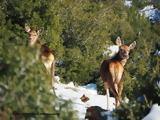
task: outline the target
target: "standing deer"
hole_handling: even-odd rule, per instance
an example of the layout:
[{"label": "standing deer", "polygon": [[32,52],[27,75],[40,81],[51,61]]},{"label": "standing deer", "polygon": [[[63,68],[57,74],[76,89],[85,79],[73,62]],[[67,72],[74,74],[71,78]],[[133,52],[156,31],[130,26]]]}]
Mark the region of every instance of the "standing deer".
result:
[{"label": "standing deer", "polygon": [[41,44],[39,37],[40,31],[33,30],[27,25],[25,26],[25,30],[29,35],[29,46],[32,47],[37,47],[37,56],[36,54],[37,58],[36,56],[37,60],[39,57],[40,59],[44,65],[49,75],[50,73],[52,80],[52,86],[54,86],[54,82],[55,70],[55,58],[53,54],[53,51],[45,44]]},{"label": "standing deer", "polygon": [[136,42],[135,41],[128,46],[127,45],[123,45],[121,40],[120,37],[117,37],[116,41],[116,45],[120,46],[119,47],[119,50],[117,54],[112,58],[107,60],[104,60],[101,65],[100,71],[100,75],[104,83],[104,87],[106,91],[107,99],[107,110],[109,107],[109,88],[110,88],[115,98],[116,106],[116,107],[120,105],[121,101],[121,96],[123,88],[123,82],[122,78],[124,69],[124,65],[125,65],[129,57],[129,53],[131,49],[132,49],[136,46]]}]

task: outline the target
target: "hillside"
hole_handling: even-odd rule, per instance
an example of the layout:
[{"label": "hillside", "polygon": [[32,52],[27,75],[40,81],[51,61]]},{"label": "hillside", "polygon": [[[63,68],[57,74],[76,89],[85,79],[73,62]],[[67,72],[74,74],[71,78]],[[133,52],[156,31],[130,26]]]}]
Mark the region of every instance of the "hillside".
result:
[{"label": "hillside", "polygon": [[[86,111],[86,107],[98,105],[98,110],[106,109],[106,100],[104,85],[100,77],[100,68],[102,61],[109,59],[117,59],[110,57],[120,50],[115,44],[117,44],[116,39],[121,38],[121,45],[127,45],[132,49],[134,44],[134,50],[127,51],[131,53],[126,55],[127,61],[124,67],[124,72],[123,76],[124,84],[124,88],[122,92],[122,99],[129,98],[129,103],[122,104],[115,109],[112,91],[110,101],[110,109],[114,115],[120,120],[139,120],[146,116],[153,105],[160,104],[160,91],[159,87],[160,59],[160,33],[159,12],[160,4],[158,0],[134,0],[130,1],[114,0],[111,1],[107,0],[37,0],[1,0],[0,3],[0,119],[4,120],[13,119],[18,119],[23,120],[27,119],[50,120],[76,120],[85,115]],[[54,80],[54,75],[60,77],[60,84],[56,85],[55,94],[49,90],[54,89],[52,85],[52,80]],[[79,99],[84,94],[89,98],[88,102],[84,103]],[[87,84],[97,86],[92,90],[88,90]],[[83,113],[76,114],[75,110],[81,111]],[[31,41],[33,40],[37,41],[32,46]],[[115,53],[110,53],[113,49]],[[75,109],[72,109],[73,105]]]}]

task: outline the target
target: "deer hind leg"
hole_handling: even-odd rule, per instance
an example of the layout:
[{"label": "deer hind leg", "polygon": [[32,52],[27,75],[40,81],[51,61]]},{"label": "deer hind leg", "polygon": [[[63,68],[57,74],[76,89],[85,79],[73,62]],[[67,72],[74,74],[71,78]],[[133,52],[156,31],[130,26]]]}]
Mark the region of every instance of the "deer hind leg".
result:
[{"label": "deer hind leg", "polygon": [[109,93],[109,89],[106,89],[107,102],[107,110],[109,110],[109,95],[110,97]]},{"label": "deer hind leg", "polygon": [[116,96],[115,101],[116,99],[116,106],[117,108],[120,104],[120,100],[119,96]]},{"label": "deer hind leg", "polygon": [[107,110],[109,110],[109,97],[110,97],[108,84],[107,82],[104,82],[104,86],[106,91],[107,103]]},{"label": "deer hind leg", "polygon": [[123,87],[123,81],[122,81],[117,85],[118,84],[115,85],[114,83],[115,88],[117,92],[115,97],[116,103],[116,107],[118,107],[122,101],[122,96],[121,98]]},{"label": "deer hind leg", "polygon": [[120,102],[118,94],[113,90],[112,91],[112,92],[115,98],[115,105],[117,108],[120,104]]},{"label": "deer hind leg", "polygon": [[112,86],[114,87],[111,87],[111,90],[115,98],[115,103],[116,107],[118,107],[120,103],[119,102],[119,98],[118,87],[119,86],[115,83],[114,82]]},{"label": "deer hind leg", "polygon": [[114,88],[117,95],[118,93],[119,92],[117,83],[114,83]]},{"label": "deer hind leg", "polygon": [[122,98],[121,95],[122,97],[123,85],[123,81],[121,81],[118,86],[119,90],[118,91],[119,100],[120,104],[122,102]]},{"label": "deer hind leg", "polygon": [[115,90],[115,96],[116,106],[117,108],[120,104],[120,100],[119,91],[119,87],[115,82],[114,86]]}]

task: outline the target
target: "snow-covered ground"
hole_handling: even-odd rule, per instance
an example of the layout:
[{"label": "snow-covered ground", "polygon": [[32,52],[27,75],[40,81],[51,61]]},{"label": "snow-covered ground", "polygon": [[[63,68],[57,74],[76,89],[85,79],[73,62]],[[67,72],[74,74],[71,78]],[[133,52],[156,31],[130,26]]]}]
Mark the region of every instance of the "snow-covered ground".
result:
[{"label": "snow-covered ground", "polygon": [[[56,96],[64,100],[68,100],[72,101],[73,104],[72,105],[73,109],[76,111],[79,118],[79,120],[84,120],[85,118],[87,108],[93,106],[97,106],[103,109],[106,109],[107,105],[107,100],[105,95],[98,95],[97,93],[97,89],[96,84],[89,84],[85,86],[75,86],[72,81],[68,84],[64,84],[59,82],[60,83],[55,83],[55,90]],[[154,104],[151,109],[150,113],[143,118],[143,120],[159,120],[160,116],[160,106],[157,105],[159,104]],[[104,120],[118,120],[115,118],[113,118],[111,114],[113,112],[111,111],[115,109],[115,99],[112,97],[110,97],[109,100],[109,111],[104,111],[100,112],[101,116],[105,117],[106,119]],[[84,95],[90,99],[86,102],[82,102],[82,101],[80,98]]]},{"label": "snow-covered ground", "polygon": [[[156,22],[160,22],[160,10],[156,8],[155,9],[153,5],[147,5],[149,6],[145,6],[143,9],[139,10],[139,12],[142,16],[143,15],[148,18],[151,22],[155,23]],[[130,8],[131,6],[132,8],[132,0],[125,0],[124,3],[124,5]]]},{"label": "snow-covered ground", "polygon": [[149,5],[143,8],[143,9],[139,11],[141,15],[143,15],[148,18],[150,18],[148,19],[152,22],[160,22],[160,9],[159,11],[156,7],[155,9],[153,5]]},{"label": "snow-covered ground", "polygon": [[151,109],[149,114],[142,119],[143,120],[160,120],[160,106],[158,104],[154,104]]},{"label": "snow-covered ground", "polygon": [[[106,109],[107,105],[107,100],[105,95],[98,95],[97,93],[96,84],[89,84],[85,86],[75,86],[72,81],[68,84],[58,83],[55,84],[55,90],[56,96],[62,99],[67,100],[71,100],[73,103],[73,108],[76,112],[77,111],[79,119],[82,120],[84,120],[87,108],[93,106],[98,106],[102,108],[102,109]],[[108,115],[108,119],[111,120],[112,120],[110,116],[111,112],[115,107],[115,99],[112,97],[110,97],[109,102],[109,109],[110,111],[104,113],[103,111],[102,115]],[[86,102],[82,102],[80,98],[84,95],[86,96],[90,99]]]}]

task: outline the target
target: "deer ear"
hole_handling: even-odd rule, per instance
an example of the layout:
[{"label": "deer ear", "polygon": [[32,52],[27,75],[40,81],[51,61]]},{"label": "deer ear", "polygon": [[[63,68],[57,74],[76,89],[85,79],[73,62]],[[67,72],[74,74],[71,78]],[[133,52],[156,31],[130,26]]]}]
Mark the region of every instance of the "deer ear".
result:
[{"label": "deer ear", "polygon": [[121,38],[118,36],[116,40],[116,45],[121,46],[122,44]]},{"label": "deer ear", "polygon": [[42,30],[37,30],[37,34],[40,35],[41,31]]},{"label": "deer ear", "polygon": [[28,34],[31,30],[31,29],[26,23],[25,25],[25,30]]},{"label": "deer ear", "polygon": [[136,41],[135,41],[129,45],[130,50],[131,49],[134,49],[136,45]]}]

